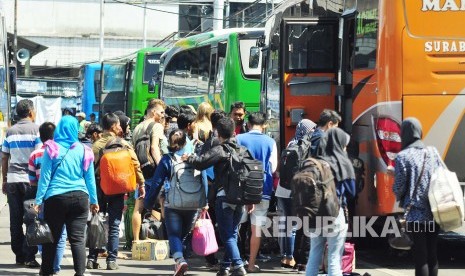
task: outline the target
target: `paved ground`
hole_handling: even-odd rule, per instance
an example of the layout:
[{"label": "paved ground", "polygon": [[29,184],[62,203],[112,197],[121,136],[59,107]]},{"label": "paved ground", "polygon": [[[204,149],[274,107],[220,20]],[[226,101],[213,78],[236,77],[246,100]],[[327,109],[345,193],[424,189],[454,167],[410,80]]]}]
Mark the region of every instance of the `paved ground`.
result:
[{"label": "paved ground", "polygon": [[[357,250],[357,272],[361,274],[367,273],[378,276],[413,276],[414,272],[412,263],[412,259],[410,255],[399,255],[389,250],[381,244],[374,248]],[[8,209],[4,195],[0,195],[0,275],[38,275],[38,269],[28,269],[23,267],[19,267],[14,264],[14,256],[10,248]],[[102,269],[88,271],[89,275],[118,275],[122,276],[131,275],[172,275],[173,271],[173,260],[156,261],[146,262],[127,259],[118,260],[121,269],[114,271],[109,271]],[[441,248],[440,275],[460,276],[465,275],[465,266],[464,247],[457,248],[449,244]],[[296,272],[282,270],[279,266],[279,256],[274,256],[270,262],[260,264],[262,271],[261,275],[296,275]],[[203,258],[195,257],[190,260],[190,268],[189,275],[196,276],[200,276],[215,275],[216,274],[205,269]],[[73,275],[71,251],[67,248],[64,261],[63,259],[61,276],[69,276]],[[122,251],[123,255],[130,257],[131,253],[127,251]],[[104,259],[98,260],[102,266],[106,263]],[[40,255],[37,258],[40,263]]]}]

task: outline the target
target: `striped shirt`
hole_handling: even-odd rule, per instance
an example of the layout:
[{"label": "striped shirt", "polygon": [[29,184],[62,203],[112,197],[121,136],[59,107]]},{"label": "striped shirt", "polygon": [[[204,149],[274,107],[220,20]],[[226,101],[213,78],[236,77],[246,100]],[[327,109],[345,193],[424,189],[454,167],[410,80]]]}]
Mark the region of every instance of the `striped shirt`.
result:
[{"label": "striped shirt", "polygon": [[42,158],[45,150],[45,146],[40,147],[42,148],[36,150],[32,152],[29,159],[29,163],[28,167],[29,171],[29,180],[31,185],[37,185],[38,181],[40,177],[40,171],[42,162]]},{"label": "striped shirt", "polygon": [[7,183],[29,183],[28,165],[30,156],[33,151],[40,148],[42,145],[39,135],[38,126],[28,119],[23,119],[8,129],[2,147],[2,152],[9,154],[9,163],[7,177]]}]

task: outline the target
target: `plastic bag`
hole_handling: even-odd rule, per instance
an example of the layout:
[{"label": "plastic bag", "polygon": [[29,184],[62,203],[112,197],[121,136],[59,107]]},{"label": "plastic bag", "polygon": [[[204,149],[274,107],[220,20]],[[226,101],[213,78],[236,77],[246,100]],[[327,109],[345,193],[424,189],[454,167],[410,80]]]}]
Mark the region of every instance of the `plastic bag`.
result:
[{"label": "plastic bag", "polygon": [[140,238],[141,240],[148,239],[164,240],[166,239],[166,235],[164,233],[164,227],[163,222],[155,218],[149,213],[145,216],[141,226]]},{"label": "plastic bag", "polygon": [[209,215],[207,211],[203,211],[200,216],[195,223],[192,236],[192,248],[195,253],[200,256],[205,256],[209,255],[218,251],[218,246],[215,234],[215,230]]},{"label": "plastic bag", "polygon": [[34,223],[38,216],[38,215],[34,208],[35,203],[35,199],[28,199],[30,200],[25,200],[23,204],[24,209],[24,213],[23,222],[27,225]]},{"label": "plastic bag", "polygon": [[463,192],[456,173],[449,171],[436,150],[434,151],[442,166],[439,166],[433,173],[431,177],[428,195],[429,201],[434,218],[434,219],[443,231],[451,231],[461,227],[464,220],[464,205]]},{"label": "plastic bag", "polygon": [[90,249],[98,249],[102,248],[107,245],[108,237],[108,230],[105,223],[104,219],[98,214],[93,214],[88,226],[87,239],[87,244]]},{"label": "plastic bag", "polygon": [[26,228],[26,239],[28,246],[36,246],[41,244],[52,243],[54,240],[50,229],[47,223],[44,221],[36,218],[33,223],[29,224]]}]

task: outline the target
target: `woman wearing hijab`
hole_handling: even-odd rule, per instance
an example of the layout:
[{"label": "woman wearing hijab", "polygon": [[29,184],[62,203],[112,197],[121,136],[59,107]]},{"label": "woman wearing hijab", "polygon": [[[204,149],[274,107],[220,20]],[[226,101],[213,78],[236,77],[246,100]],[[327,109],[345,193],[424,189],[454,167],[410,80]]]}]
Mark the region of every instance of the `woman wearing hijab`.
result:
[{"label": "woman wearing hijab", "polygon": [[[85,237],[85,230],[89,209],[89,200],[92,212],[97,212],[98,208],[95,181],[93,161],[94,157],[91,149],[78,142],[78,133],[79,125],[77,119],[71,116],[64,116],[58,124],[54,134],[54,140],[50,140],[45,143],[46,149],[44,153],[36,198],[36,210],[40,210],[43,203],[44,207],[44,218],[51,230],[53,237],[59,237],[65,224],[74,261],[75,276],[84,275],[86,262]],[[43,245],[42,262],[40,275],[52,275],[58,239],[51,243]]]},{"label": "woman wearing hijab", "polygon": [[[402,207],[409,210],[406,217],[407,225],[407,231],[412,232],[411,234],[413,241],[413,252],[415,263],[415,275],[420,276],[438,276],[437,241],[439,227],[435,224],[428,198],[429,184],[433,171],[441,165],[440,160],[435,156],[439,156],[437,150],[433,147],[426,148],[422,141],[422,127],[420,122],[415,118],[411,117],[404,120],[401,126],[401,150],[396,157],[395,162],[395,182],[393,186],[393,190]],[[412,229],[420,230],[418,231],[408,231]]]},{"label": "woman wearing hijab", "polygon": [[[295,268],[299,271],[304,271],[308,260],[309,241],[308,237],[304,235],[302,227],[298,230],[292,229],[291,235],[286,235],[286,237],[278,237],[282,257],[281,262],[281,268]],[[278,184],[275,194],[277,198],[277,208],[279,216],[284,218],[286,227],[287,227],[287,217],[292,215],[292,207],[291,190],[285,188]],[[295,136],[288,144],[288,148],[296,144],[306,136],[310,137],[316,127],[316,123],[308,119],[303,119],[297,124]],[[291,232],[288,229],[286,229],[286,233]]]},{"label": "woman wearing hijab", "polygon": [[[348,226],[344,211],[347,207],[347,197],[353,197],[356,195],[355,180],[355,175],[352,164],[347,154],[346,149],[351,137],[341,129],[337,128],[331,128],[326,131],[324,138],[326,143],[319,145],[326,145],[321,149],[324,155],[319,157],[325,161],[329,164],[335,180],[337,196],[341,205],[338,216],[330,226],[325,226],[315,233],[311,233],[311,246],[306,274],[308,276],[317,276],[326,243],[328,244],[328,276],[342,275],[341,262]],[[324,228],[329,227],[329,229]]]},{"label": "woman wearing hijab", "polygon": [[307,119],[303,119],[297,124],[296,129],[295,137],[289,142],[289,143],[287,147],[291,147],[290,146],[295,144],[300,140],[307,136],[311,137],[314,131],[317,124],[312,121],[312,120]]}]

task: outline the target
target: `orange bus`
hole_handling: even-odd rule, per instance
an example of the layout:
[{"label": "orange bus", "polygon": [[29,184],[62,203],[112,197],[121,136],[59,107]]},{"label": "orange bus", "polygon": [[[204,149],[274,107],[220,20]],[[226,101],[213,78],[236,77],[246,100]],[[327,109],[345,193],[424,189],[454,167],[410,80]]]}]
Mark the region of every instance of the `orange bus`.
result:
[{"label": "orange bus", "polygon": [[423,125],[425,143],[438,148],[450,170],[456,172],[460,181],[465,183],[465,29],[462,24],[465,17],[465,0],[348,0],[306,1],[290,0],[276,9],[266,24],[264,39],[261,44],[263,59],[261,98],[261,108],[270,117],[268,132],[283,149],[295,132],[295,125],[304,117],[317,122],[321,111],[326,107],[340,112],[343,120],[340,126],[351,135],[350,154],[362,160],[364,172],[363,185],[358,196],[355,214],[362,216],[382,216],[401,212],[392,190],[394,178],[387,174],[387,167],[394,164],[395,155],[400,151],[400,124],[405,117],[416,116]]}]

